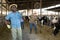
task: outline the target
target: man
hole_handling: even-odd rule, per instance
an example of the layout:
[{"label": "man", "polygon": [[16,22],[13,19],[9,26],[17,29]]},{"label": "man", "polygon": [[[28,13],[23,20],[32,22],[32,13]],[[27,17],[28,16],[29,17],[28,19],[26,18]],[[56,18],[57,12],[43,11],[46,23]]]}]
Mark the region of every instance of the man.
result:
[{"label": "man", "polygon": [[36,13],[33,13],[29,19],[31,20],[29,20],[30,26],[30,33],[32,33],[32,28],[34,25],[35,33],[37,33],[37,31],[36,22],[37,24],[36,20],[37,21]]},{"label": "man", "polygon": [[[10,5],[11,12],[5,17],[6,21],[5,20],[6,25],[10,24],[10,23],[11,21],[11,29],[12,36],[12,40],[22,40],[22,34],[21,25],[21,21],[22,17],[21,12],[20,14],[17,10],[17,5],[15,4],[11,4],[13,5]],[[10,20],[10,22],[9,21],[7,20]]]}]

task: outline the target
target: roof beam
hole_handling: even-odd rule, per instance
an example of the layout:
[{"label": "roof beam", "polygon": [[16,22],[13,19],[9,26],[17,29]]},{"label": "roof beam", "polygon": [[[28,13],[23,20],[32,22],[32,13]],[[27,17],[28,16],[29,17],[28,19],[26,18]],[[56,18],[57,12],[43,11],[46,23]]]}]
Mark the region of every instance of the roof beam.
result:
[{"label": "roof beam", "polygon": [[56,5],[45,8],[42,9],[50,9],[58,7],[60,7],[60,4],[58,4]]}]

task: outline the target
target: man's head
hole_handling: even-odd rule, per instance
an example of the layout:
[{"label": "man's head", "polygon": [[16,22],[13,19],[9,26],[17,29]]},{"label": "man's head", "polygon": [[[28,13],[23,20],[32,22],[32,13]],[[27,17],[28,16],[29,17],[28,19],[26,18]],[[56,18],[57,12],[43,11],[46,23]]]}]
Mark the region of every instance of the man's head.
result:
[{"label": "man's head", "polygon": [[32,15],[36,16],[37,13],[33,13]]},{"label": "man's head", "polygon": [[10,4],[10,10],[14,12],[17,11],[17,5],[16,4],[12,4],[11,6]]}]

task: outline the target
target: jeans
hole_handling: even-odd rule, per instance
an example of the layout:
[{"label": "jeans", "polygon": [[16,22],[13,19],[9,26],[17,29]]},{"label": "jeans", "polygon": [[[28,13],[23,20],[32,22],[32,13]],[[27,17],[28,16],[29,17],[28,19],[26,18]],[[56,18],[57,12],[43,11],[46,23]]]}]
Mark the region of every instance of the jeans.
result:
[{"label": "jeans", "polygon": [[21,28],[24,29],[24,22],[21,22]]},{"label": "jeans", "polygon": [[22,32],[21,27],[19,28],[12,28],[11,31],[12,36],[12,40],[22,40]]},{"label": "jeans", "polygon": [[36,34],[37,32],[37,28],[35,23],[30,23],[30,34],[32,31],[32,27],[34,27],[35,31]]}]

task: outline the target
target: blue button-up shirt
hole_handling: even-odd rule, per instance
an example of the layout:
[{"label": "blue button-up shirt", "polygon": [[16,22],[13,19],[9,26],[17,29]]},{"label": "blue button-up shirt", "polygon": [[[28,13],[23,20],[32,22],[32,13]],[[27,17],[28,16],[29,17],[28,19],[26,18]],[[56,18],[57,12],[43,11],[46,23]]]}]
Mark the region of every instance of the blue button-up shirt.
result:
[{"label": "blue button-up shirt", "polygon": [[21,21],[22,17],[21,12],[20,14],[17,10],[17,12],[10,12],[5,18],[6,20],[10,20],[11,22],[11,26],[14,28],[20,28],[21,26]]}]

